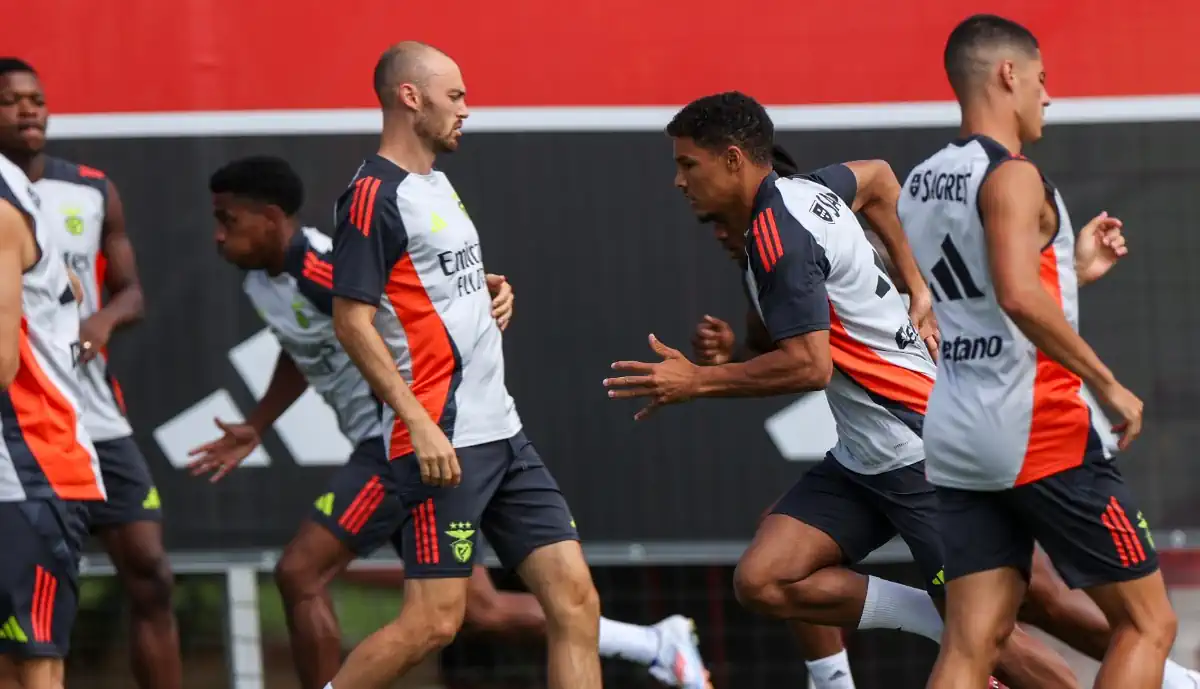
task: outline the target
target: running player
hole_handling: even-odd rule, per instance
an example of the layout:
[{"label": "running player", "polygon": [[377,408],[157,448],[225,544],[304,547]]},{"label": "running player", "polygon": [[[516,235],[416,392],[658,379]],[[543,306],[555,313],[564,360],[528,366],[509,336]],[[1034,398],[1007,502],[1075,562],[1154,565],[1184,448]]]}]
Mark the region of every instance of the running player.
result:
[{"label": "running player", "polygon": [[[104,489],[94,449],[79,416],[79,382],[75,369],[79,346],[78,295],[45,221],[39,214],[37,197],[26,175],[8,159],[0,155],[0,277],[0,330],[0,424],[4,431],[0,451],[0,550],[3,554],[0,575],[0,684],[28,689],[63,689],[63,666],[78,605],[78,562],[83,531],[75,501],[103,501]],[[6,138],[17,132],[14,115],[28,98],[0,89],[0,126]]]},{"label": "running player", "polygon": [[[124,413],[119,387],[107,370],[106,345],[115,329],[141,319],[143,301],[133,250],[126,234],[123,207],[116,186],[98,170],[45,155],[44,148],[48,112],[42,87],[32,67],[20,60],[0,58],[0,103],[14,105],[17,125],[0,136],[0,151],[21,167],[33,184],[42,203],[41,211],[55,242],[83,285],[80,372],[83,423],[95,445],[108,493],[108,501],[89,504],[89,530],[98,537],[111,559],[130,601],[130,628],[134,674],[141,689],[179,689],[183,683],[177,629],[172,603],[173,578],[163,545],[159,496]],[[102,295],[106,289],[111,299],[102,306]]]},{"label": "running player", "polygon": [[[740,92],[705,97],[686,106],[666,128],[675,145],[676,179],[699,217],[725,228],[748,228],[745,233],[724,232],[724,244],[744,262],[747,291],[773,348],[745,362],[699,367],[651,336],[651,347],[665,360],[658,364],[624,361],[612,365],[624,375],[604,381],[612,398],[649,397],[651,403],[634,417],[641,420],[660,406],[701,396],[765,396],[826,388],[840,437],[834,449],[774,505],[738,566],[734,579],[739,599],[750,608],[779,618],[829,626],[905,629],[938,639],[942,623],[927,597],[917,590],[845,569],[899,533],[909,545],[932,595],[940,597],[941,559],[933,488],[924,480],[921,428],[925,402],[933,383],[934,364],[899,295],[853,213],[864,210],[882,235],[902,248],[904,237],[894,210],[899,183],[881,160],[831,166],[806,176],[782,180],[771,168],[773,126],[763,106]],[[1075,685],[1067,664],[1027,635],[1007,647],[1014,661],[1005,663],[1008,684],[1029,687]],[[925,282],[912,264],[904,277],[918,301]]]},{"label": "running player", "polygon": [[1047,95],[1039,43],[1026,28],[1000,17],[979,14],[963,21],[950,35],[944,52],[945,69],[962,111],[961,137],[916,167],[901,201],[901,212],[919,264],[938,290],[936,309],[944,337],[941,375],[930,399],[927,419],[929,480],[937,485],[948,586],[946,639],[929,686],[937,689],[968,686],[986,675],[1024,597],[1035,541],[1039,542],[1069,585],[1087,590],[1111,623],[1113,638],[1095,683],[1099,688],[1148,689],[1159,687],[1176,627],[1146,523],[1094,426],[1104,419],[1083,397],[1084,385],[1121,418],[1119,447],[1125,448],[1141,431],[1142,402],[1121,385],[1078,333],[1078,288],[1104,272],[1115,256],[1102,237],[1120,224],[1106,221],[1076,242],[1063,197],[1021,153],[1023,145],[1041,138]]},{"label": "running player", "polygon": [[[1017,619],[1049,633],[1087,656],[1101,661],[1112,639],[1111,630],[1102,612],[1085,593],[1068,589],[1043,552],[1038,550],[1034,556],[1029,589]],[[768,337],[764,337],[761,321],[752,305],[747,316],[747,336],[739,347],[732,328],[722,320],[707,316],[697,326],[693,342],[698,363],[709,365],[748,360],[774,348]],[[825,630],[793,621],[792,625],[809,662],[809,669],[815,689],[848,689],[852,687],[849,667],[839,630]],[[1118,226],[1104,232],[1097,231],[1107,223],[1103,215],[1081,231],[1081,241],[1101,239],[1108,250],[1095,252],[1095,258],[1087,261],[1090,273],[1097,277],[1128,251]],[[1171,660],[1166,660],[1163,689],[1200,689],[1200,673],[1183,667]],[[782,178],[798,174],[798,168],[786,151],[776,145],[772,156],[774,169]],[[884,242],[887,256],[898,255],[896,263],[916,265],[906,242],[901,244],[885,233]],[[715,236],[737,262],[741,262],[729,232],[717,224]],[[923,313],[909,306],[914,323],[921,322]],[[929,339],[927,345],[936,345],[936,339]]]},{"label": "running player", "polygon": [[[212,472],[214,482],[233,469],[259,445],[261,436],[311,385],[335,409],[342,431],[356,448],[285,550],[275,573],[288,616],[294,660],[305,689],[319,689],[333,678],[341,659],[340,633],[325,586],[357,557],[364,557],[390,541],[401,552],[401,525],[404,514],[383,441],[378,402],[334,335],[330,315],[331,293],[330,238],[312,228],[302,228],[296,216],[305,196],[301,180],[285,160],[269,157],[252,157],[230,162],[212,175],[209,185],[213,198],[218,250],[226,260],[248,271],[243,288],[283,347],[270,385],[245,424],[218,423],[225,436],[194,451],[193,474]],[[688,619],[674,615],[651,628],[600,619],[599,646],[601,655],[624,658],[643,664],[668,686],[684,686],[683,668],[700,662]],[[497,592],[484,566],[476,564],[469,579],[465,617],[472,626],[507,636],[545,635],[547,618],[533,595]],[[503,276],[486,275],[494,319],[503,331],[512,315],[513,292]]]}]

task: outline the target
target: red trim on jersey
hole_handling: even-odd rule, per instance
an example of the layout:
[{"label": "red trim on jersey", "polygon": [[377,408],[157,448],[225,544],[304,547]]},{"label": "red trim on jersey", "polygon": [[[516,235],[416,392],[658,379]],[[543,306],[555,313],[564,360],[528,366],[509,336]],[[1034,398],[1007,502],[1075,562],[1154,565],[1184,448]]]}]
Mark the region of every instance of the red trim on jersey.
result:
[{"label": "red trim on jersey", "polygon": [[370,232],[375,200],[378,189],[381,184],[381,179],[366,177],[355,181],[355,190],[349,214],[350,222],[362,232],[363,236],[369,236]]},{"label": "red trim on jersey", "polygon": [[22,437],[58,498],[69,500],[103,500],[104,496],[92,466],[92,456],[76,436],[77,422],[77,410],[42,369],[36,357],[29,339],[27,320],[22,318],[19,336],[19,366],[16,378],[6,391],[15,413]]},{"label": "red trim on jersey", "polygon": [[[452,379],[456,369],[456,359],[448,331],[427,292],[409,254],[405,253],[393,268],[386,287],[386,295],[406,335],[411,358],[412,374],[411,389],[435,423],[439,422],[449,401]],[[393,428],[389,455],[393,459],[413,452],[411,439],[407,426],[397,418]]]},{"label": "red trim on jersey", "polygon": [[77,172],[81,177],[93,179],[105,179],[106,175],[100,170],[84,165],[77,165]]},{"label": "red trim on jersey", "polygon": [[333,268],[331,264],[323,260],[314,251],[308,251],[305,255],[302,276],[327,289],[332,289],[333,285]]},{"label": "red trim on jersey", "polygon": [[[754,27],[754,43],[764,46],[805,45],[804,51],[778,50],[767,61],[756,51],[711,50],[723,40],[720,24],[708,18],[728,16],[732,8],[721,0],[691,0],[683,17],[676,4],[621,0],[564,3],[550,0],[462,5],[365,0],[354,3],[355,21],[348,25],[343,4],[309,1],[284,5],[266,0],[202,0],[190,3],[97,3],[87,0],[58,0],[23,4],[21,21],[0,24],[0,45],[36,65],[56,113],[378,107],[369,80],[380,52],[397,40],[395,26],[419,27],[420,38],[451,54],[461,66],[473,106],[680,105],[702,95],[736,88],[770,104],[948,101],[953,98],[942,67],[942,51],[951,29],[970,13],[988,5],[957,0],[927,0],[918,6],[884,0],[856,0],[849,23],[846,4],[768,0],[753,7],[754,14],[775,17]],[[1003,6],[1006,15],[1018,19],[1040,38],[1053,97],[1200,94],[1200,51],[1186,50],[1200,21],[1200,3],[1190,0],[1085,3],[1012,0]],[[138,65],[138,89],[111,89],[125,79],[130,65]],[[1080,50],[1099,36],[1121,36],[1105,50]],[[122,23],[155,28],[130,41]],[[512,88],[512,74],[519,74],[539,88]],[[819,72],[811,67],[813,55],[822,56]],[[317,44],[322,50],[295,50]]]},{"label": "red trim on jersey", "polygon": [[887,360],[868,345],[854,338],[847,330],[831,301],[830,306],[830,345],[834,365],[861,387],[872,393],[903,405],[912,411],[924,415],[926,411],[928,398],[933,389],[934,379],[920,372],[903,367]]},{"label": "red trim on jersey", "polygon": [[[1077,466],[1082,463],[1091,429],[1089,408],[1080,396],[1081,379],[1038,349],[1037,353],[1030,426],[1025,455],[1015,485],[1023,485]],[[1042,286],[1061,308],[1062,300],[1057,256],[1052,244],[1041,252],[1039,278]]]}]

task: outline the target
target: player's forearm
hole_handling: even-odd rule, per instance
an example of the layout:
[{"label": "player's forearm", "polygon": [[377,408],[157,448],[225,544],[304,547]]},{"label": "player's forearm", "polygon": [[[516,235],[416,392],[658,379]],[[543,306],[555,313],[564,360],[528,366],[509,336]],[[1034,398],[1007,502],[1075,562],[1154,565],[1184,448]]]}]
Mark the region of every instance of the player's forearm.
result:
[{"label": "player's forearm", "polygon": [[139,321],[143,317],[144,309],[144,295],[139,284],[131,284],[112,294],[109,301],[91,317],[101,320],[105,326],[111,330]]},{"label": "player's forearm", "polygon": [[914,296],[929,293],[929,288],[918,266],[896,211],[896,202],[894,198],[889,205],[881,203],[867,206],[863,212],[874,231],[885,247],[893,269],[890,273],[899,291]]},{"label": "player's forearm", "polygon": [[280,352],[274,372],[265,394],[247,420],[248,424],[261,434],[264,430],[272,425],[307,389],[308,383],[290,356],[285,352]]},{"label": "player's forearm", "polygon": [[421,423],[432,423],[432,419],[401,376],[385,343],[371,321],[362,322],[358,321],[347,322],[338,318],[335,307],[335,332],[339,340],[376,395],[391,407],[401,421],[410,428]]},{"label": "player's forearm", "polygon": [[733,363],[699,369],[698,397],[762,397],[824,389],[828,384],[832,371],[831,362],[823,362],[813,359],[801,359],[784,350],[778,349],[753,358],[743,363]]},{"label": "player's forearm", "polygon": [[1094,351],[1070,325],[1053,299],[1039,287],[1033,286],[1013,295],[1004,295],[1000,301],[1000,306],[1014,323],[1039,350],[1078,376],[1093,390],[1103,389],[1116,381],[1113,374],[1100,360]]}]

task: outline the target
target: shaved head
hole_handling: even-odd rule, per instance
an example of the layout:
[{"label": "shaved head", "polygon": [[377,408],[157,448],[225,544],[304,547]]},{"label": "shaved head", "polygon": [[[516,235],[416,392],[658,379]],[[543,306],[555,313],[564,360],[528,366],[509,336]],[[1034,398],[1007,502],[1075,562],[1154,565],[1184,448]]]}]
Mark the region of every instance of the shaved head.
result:
[{"label": "shaved head", "polygon": [[981,14],[970,17],[959,24],[952,32],[945,47],[944,64],[951,86],[961,101],[988,81],[1000,61],[1022,59],[1035,60],[1040,58],[1039,42],[1030,31],[1020,24],[998,16]]},{"label": "shaved head", "polygon": [[456,69],[453,60],[443,52],[429,45],[416,41],[403,41],[390,47],[382,54],[377,62],[374,73],[374,89],[381,106],[387,110],[397,106],[397,89],[401,84],[409,83],[423,89],[434,74],[442,73],[450,69]]}]

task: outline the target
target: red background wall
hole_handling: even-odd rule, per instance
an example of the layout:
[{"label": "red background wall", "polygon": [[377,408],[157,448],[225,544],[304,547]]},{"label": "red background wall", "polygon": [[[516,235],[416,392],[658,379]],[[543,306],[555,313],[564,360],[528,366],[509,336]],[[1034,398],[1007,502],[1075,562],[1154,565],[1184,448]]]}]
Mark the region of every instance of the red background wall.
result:
[{"label": "red background wall", "polygon": [[1200,4],[1194,0],[1008,0],[1001,2],[954,0],[842,0],[837,2],[716,0],[521,0],[517,2],[407,2],[397,0],[40,0],[21,4],[0,27],[2,50],[29,59],[44,75],[57,113],[84,112],[360,107],[372,106],[371,71],[378,54],[390,43],[407,38],[426,40],[454,55],[463,66],[474,106],[623,104],[658,105],[681,103],[706,92],[738,87],[771,104],[943,100],[950,97],[940,66],[941,49],[952,25],[972,11],[1000,11],[1034,29],[1044,45],[1052,96],[1200,93],[1200,52],[1194,49],[1194,31],[1200,24]]}]

